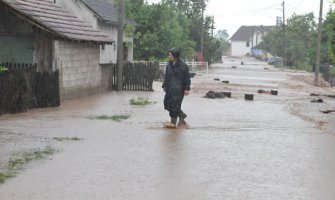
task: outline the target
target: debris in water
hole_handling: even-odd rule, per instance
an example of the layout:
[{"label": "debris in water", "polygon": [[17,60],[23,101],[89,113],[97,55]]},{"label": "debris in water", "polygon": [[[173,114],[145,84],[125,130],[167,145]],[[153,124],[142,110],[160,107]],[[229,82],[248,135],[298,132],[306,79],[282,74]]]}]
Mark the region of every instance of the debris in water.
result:
[{"label": "debris in water", "polygon": [[260,89],[256,92],[259,93],[270,94],[274,95],[278,95],[278,91],[274,90],[267,91],[267,90]]},{"label": "debris in water", "polygon": [[245,100],[253,101],[253,94],[245,94]]},{"label": "debris in water", "polygon": [[231,98],[231,92],[223,92],[224,96],[230,98]]},{"label": "debris in water", "polygon": [[210,91],[206,93],[208,94],[205,95],[205,98],[210,98],[214,99],[215,97],[215,92],[214,91]]},{"label": "debris in water", "polygon": [[224,98],[225,97],[223,92],[215,92],[215,98]]},{"label": "debris in water", "polygon": [[274,90],[271,90],[271,94],[274,95],[278,95],[278,91]]},{"label": "debris in water", "polygon": [[320,111],[326,114],[328,114],[334,112],[335,112],[335,110],[323,110],[325,111]]},{"label": "debris in water", "polygon": [[313,103],[323,103],[323,99],[314,99],[310,101]]}]

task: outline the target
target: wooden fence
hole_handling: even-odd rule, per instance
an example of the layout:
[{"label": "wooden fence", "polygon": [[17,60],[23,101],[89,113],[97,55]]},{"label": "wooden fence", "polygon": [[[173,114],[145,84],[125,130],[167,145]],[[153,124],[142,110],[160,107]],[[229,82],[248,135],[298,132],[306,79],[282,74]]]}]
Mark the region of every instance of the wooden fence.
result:
[{"label": "wooden fence", "polygon": [[16,64],[6,63],[2,63],[0,66],[4,67],[8,69],[8,71],[3,71],[0,75],[0,114],[24,112],[31,108],[37,108],[58,106],[60,105],[59,86],[59,75],[58,71],[51,73],[46,72],[42,73],[36,71],[36,65],[15,63]]},{"label": "wooden fence", "polygon": [[[59,106],[60,104],[59,72],[57,71],[51,73],[47,72],[37,72],[36,65],[2,63],[0,66],[6,67],[9,70],[0,72],[0,114],[24,112],[31,108],[38,108]],[[142,63],[125,63],[123,71],[123,90],[144,91],[153,91],[152,85],[157,71],[159,67],[159,63],[149,62],[144,62]],[[113,89],[116,89],[117,85],[117,66],[112,64],[110,72],[109,86]]]},{"label": "wooden fence", "polygon": [[[122,86],[123,90],[142,91],[153,91],[152,85],[155,78],[156,73],[159,67],[159,63],[157,62],[140,62],[138,63],[125,63],[123,69],[123,79],[122,83],[123,87]],[[115,89],[117,88],[117,82],[118,84],[117,77],[118,73],[117,69],[117,65],[113,65],[112,68],[112,88]]]}]

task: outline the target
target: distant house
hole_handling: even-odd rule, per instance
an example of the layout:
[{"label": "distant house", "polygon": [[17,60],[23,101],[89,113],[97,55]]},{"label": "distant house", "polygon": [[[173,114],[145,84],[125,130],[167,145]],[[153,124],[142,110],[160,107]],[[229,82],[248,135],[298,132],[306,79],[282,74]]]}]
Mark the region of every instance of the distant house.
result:
[{"label": "distant house", "polygon": [[0,44],[1,48],[0,55],[0,62],[32,63],[36,63],[38,71],[51,71],[59,70],[60,99],[62,100],[96,93],[104,90],[102,78],[104,73],[102,68],[99,63],[100,45],[110,44],[114,44],[114,40],[107,35],[93,28],[72,14],[62,7],[55,4],[54,0],[0,0]]},{"label": "distant house", "polygon": [[[67,8],[69,10],[82,20],[92,26],[93,28],[101,31],[112,38],[116,43],[109,45],[100,45],[100,64],[116,63],[117,57],[117,52],[118,18],[118,9],[114,5],[110,3],[110,0],[57,0],[56,2],[57,4]],[[124,43],[123,45],[124,49],[123,53],[123,57],[125,61],[133,61],[133,38],[124,32]]]},{"label": "distant house", "polygon": [[257,53],[258,52],[256,48],[262,41],[263,36],[272,28],[275,26],[241,26],[235,33],[231,38],[231,56],[238,56],[253,55],[253,51]]}]

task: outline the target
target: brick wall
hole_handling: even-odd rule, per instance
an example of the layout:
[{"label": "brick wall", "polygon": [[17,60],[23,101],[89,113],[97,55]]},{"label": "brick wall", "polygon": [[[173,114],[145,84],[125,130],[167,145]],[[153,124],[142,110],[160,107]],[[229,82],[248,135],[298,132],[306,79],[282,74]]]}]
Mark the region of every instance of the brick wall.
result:
[{"label": "brick wall", "polygon": [[99,64],[99,45],[74,42],[66,41],[54,41],[54,63],[56,63],[56,67],[60,72],[60,94],[61,100],[71,99],[73,98],[82,97],[95,94],[103,91],[101,77],[101,68]]}]

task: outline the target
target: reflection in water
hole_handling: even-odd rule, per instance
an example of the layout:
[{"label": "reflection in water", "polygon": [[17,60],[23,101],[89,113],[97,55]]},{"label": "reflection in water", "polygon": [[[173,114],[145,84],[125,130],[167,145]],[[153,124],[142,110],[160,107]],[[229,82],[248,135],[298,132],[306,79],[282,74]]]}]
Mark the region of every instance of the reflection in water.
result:
[{"label": "reflection in water", "polygon": [[185,166],[184,168],[185,162],[185,154],[183,140],[182,130],[178,129],[176,130],[168,130],[166,136],[162,139],[161,158],[161,166],[160,168],[162,185],[160,191],[160,196],[169,197],[165,199],[173,199],[178,196],[178,192],[183,186],[182,181],[183,183],[183,177]]}]

